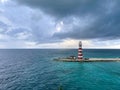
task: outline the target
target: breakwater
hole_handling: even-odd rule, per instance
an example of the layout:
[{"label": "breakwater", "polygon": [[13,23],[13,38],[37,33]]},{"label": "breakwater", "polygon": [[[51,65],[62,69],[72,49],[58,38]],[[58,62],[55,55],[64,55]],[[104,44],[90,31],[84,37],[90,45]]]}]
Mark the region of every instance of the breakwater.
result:
[{"label": "breakwater", "polygon": [[113,62],[120,61],[120,58],[88,58],[78,59],[74,59],[62,58],[58,58],[53,60],[57,61],[70,62]]}]

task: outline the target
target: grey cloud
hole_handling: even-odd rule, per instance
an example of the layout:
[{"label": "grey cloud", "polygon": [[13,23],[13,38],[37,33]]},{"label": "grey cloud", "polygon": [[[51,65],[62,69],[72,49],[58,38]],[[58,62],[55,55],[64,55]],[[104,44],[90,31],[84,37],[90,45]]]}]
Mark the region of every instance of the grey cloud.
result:
[{"label": "grey cloud", "polygon": [[[30,37],[27,38],[28,35],[30,35],[31,33],[29,29],[23,27],[13,27],[12,25],[9,25],[1,21],[0,21],[0,33],[2,36],[5,37],[5,39],[0,40],[1,41],[3,42],[3,41],[6,41],[10,39],[17,40],[19,38],[19,39],[21,38],[21,39],[24,39],[24,40],[27,39],[27,40],[30,40]],[[23,38],[23,37],[25,37]],[[21,37],[22,37],[22,38]],[[7,39],[6,38],[7,38]]]},{"label": "grey cloud", "polygon": [[[14,6],[10,8],[7,8],[7,5],[4,13],[3,11],[3,13],[5,20],[3,21],[0,20],[0,33],[1,35],[5,35],[9,37],[8,39],[11,40],[15,40],[20,41],[18,40],[28,41],[32,41],[37,43],[41,43],[56,42],[59,40],[53,39],[51,38],[52,34],[53,31],[54,33],[54,24],[50,24],[52,23],[51,17],[50,19],[47,15],[45,15],[42,13],[38,12],[38,10],[32,10],[28,8],[20,7],[16,7],[16,8],[15,10]],[[10,22],[11,22],[10,26],[8,22],[9,21]],[[17,11],[16,13],[12,11]],[[19,13],[18,11],[23,11]],[[7,20],[8,20],[8,21],[4,21]],[[37,15],[36,13],[37,11]]]},{"label": "grey cloud", "polygon": [[8,30],[6,29],[10,26],[4,23],[5,22],[0,21],[0,29],[2,29],[4,31],[1,31],[1,33],[6,32],[4,30]]},{"label": "grey cloud", "polygon": [[61,17],[73,15],[82,15],[82,14],[84,15],[89,13],[93,14],[91,13],[98,12],[102,12],[105,6],[104,3],[105,5],[106,0],[15,0],[18,1],[20,3],[27,5],[31,7],[38,8],[47,13],[58,17]]},{"label": "grey cloud", "polygon": [[73,26],[72,30],[67,31],[69,32],[60,33],[56,33],[55,32],[54,37],[58,37],[62,39],[67,38],[82,39],[105,39],[103,40],[107,39],[105,40],[110,39],[119,39],[120,37],[120,29],[119,31],[120,27],[120,18],[119,20],[120,13],[117,12],[117,13],[112,14],[108,16],[106,16],[108,15],[97,18],[97,20],[89,26],[85,26],[85,27],[81,29],[81,27],[79,26]]},{"label": "grey cloud", "polygon": [[12,36],[13,35],[24,32],[25,31],[29,31],[26,29],[21,27],[19,28],[14,28],[8,32],[6,33]]},{"label": "grey cloud", "polygon": [[[96,21],[89,26],[90,27],[84,26],[84,28],[81,28],[79,25],[77,26],[73,24],[72,25],[72,21],[66,24],[69,24],[65,26],[67,26],[71,25],[72,28],[65,27],[64,30],[66,32],[58,32],[53,35],[52,38],[64,39],[66,38],[83,39],[92,39],[96,38],[112,39],[120,38],[120,21],[119,17],[120,15],[120,11],[119,7],[120,1],[118,0],[15,0],[18,2],[22,4],[28,5],[29,6],[33,8],[37,8],[41,10],[47,14],[52,15],[55,17],[59,18],[62,20],[64,20],[64,22],[69,21],[67,17],[78,17],[78,19],[81,17],[85,16],[90,15],[94,18],[95,17],[97,17]],[[38,33],[37,37],[38,37],[42,34],[39,35]],[[79,21],[78,24],[80,24]],[[46,29],[48,29],[47,27]],[[43,29],[42,31],[44,31]],[[88,21],[89,23],[89,20]],[[44,33],[43,34],[44,36]]]}]

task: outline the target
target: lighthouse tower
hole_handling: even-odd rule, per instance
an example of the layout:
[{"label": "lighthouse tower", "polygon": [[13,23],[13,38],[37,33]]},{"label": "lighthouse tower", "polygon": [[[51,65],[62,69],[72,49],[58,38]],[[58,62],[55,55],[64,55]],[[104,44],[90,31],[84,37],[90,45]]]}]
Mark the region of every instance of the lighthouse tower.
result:
[{"label": "lighthouse tower", "polygon": [[82,42],[80,40],[79,44],[78,53],[78,60],[83,60],[82,47]]}]

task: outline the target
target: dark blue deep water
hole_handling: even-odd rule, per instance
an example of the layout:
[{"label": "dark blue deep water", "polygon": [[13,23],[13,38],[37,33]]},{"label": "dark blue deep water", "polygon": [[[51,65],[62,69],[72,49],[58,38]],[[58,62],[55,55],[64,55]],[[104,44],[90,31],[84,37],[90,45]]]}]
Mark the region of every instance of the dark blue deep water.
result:
[{"label": "dark blue deep water", "polygon": [[[83,63],[77,62],[59,62],[53,61],[54,58],[59,57],[63,57],[71,55],[76,55],[77,57],[77,49],[70,49],[72,50],[64,49],[45,49],[47,50],[41,49],[22,49],[18,50],[12,49],[14,50],[9,49],[7,50],[4,49],[0,50],[0,90],[58,90],[58,86],[59,88],[60,86],[65,90],[120,90],[120,62],[87,62]],[[88,49],[84,50],[84,56],[87,57],[120,57],[120,50],[113,50],[115,49],[110,50],[100,49],[102,50],[97,49],[93,49],[89,50]]]}]

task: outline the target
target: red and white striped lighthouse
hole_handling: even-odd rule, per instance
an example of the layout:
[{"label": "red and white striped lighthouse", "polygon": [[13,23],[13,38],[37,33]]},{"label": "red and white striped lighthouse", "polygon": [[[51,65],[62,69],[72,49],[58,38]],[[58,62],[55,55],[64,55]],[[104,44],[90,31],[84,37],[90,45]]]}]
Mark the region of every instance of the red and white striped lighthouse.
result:
[{"label": "red and white striped lighthouse", "polygon": [[78,60],[82,60],[83,59],[82,48],[82,42],[80,40],[79,44],[78,53]]}]

